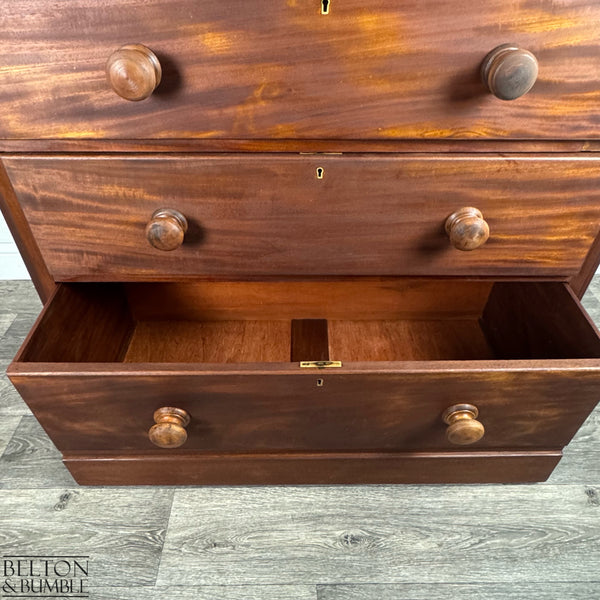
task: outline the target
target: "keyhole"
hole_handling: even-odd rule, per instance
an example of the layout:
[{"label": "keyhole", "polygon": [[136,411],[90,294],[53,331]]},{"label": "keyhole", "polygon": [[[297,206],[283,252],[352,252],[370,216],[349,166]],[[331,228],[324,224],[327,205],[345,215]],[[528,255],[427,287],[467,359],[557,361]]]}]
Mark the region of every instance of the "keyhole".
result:
[{"label": "keyhole", "polygon": [[321,0],[321,14],[325,15],[329,15],[331,0]]},{"label": "keyhole", "polygon": [[318,387],[322,387],[324,384],[324,380],[322,379],[317,379],[317,385]]},{"label": "keyhole", "polygon": [[323,179],[324,175],[324,170],[321,166],[316,169],[316,173],[317,179]]}]

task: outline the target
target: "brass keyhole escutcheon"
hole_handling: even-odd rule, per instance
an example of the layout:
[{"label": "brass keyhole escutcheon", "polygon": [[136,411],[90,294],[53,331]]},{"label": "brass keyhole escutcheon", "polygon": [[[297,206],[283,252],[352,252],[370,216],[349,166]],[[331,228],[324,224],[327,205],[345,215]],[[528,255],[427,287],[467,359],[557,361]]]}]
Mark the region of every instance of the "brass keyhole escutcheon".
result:
[{"label": "brass keyhole escutcheon", "polygon": [[331,0],[321,0],[321,14],[324,15],[328,15],[330,11]]}]

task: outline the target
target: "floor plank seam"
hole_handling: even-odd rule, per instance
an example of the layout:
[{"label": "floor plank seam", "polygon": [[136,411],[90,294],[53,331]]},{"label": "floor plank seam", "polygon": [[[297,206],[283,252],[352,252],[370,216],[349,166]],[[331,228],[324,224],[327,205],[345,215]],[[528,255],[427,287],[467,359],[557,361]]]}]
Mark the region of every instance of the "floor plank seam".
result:
[{"label": "floor plank seam", "polygon": [[169,510],[165,525],[165,532],[163,540],[160,551],[158,562],[156,569],[156,575],[154,581],[153,587],[157,588],[157,583],[159,580],[160,569],[161,567],[164,549],[166,544],[169,533],[169,527],[174,504],[175,500],[175,491],[171,490],[167,487],[166,487],[160,489],[164,489],[170,491],[170,497],[171,495]]}]

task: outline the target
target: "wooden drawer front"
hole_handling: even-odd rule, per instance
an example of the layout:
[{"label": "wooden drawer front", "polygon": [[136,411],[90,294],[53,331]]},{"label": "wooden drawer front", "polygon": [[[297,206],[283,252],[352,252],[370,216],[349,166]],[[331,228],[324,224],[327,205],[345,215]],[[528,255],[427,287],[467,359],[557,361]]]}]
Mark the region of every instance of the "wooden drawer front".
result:
[{"label": "wooden drawer front", "polygon": [[[183,278],[198,275],[234,277],[285,275],[394,275],[569,276],[578,272],[600,228],[600,159],[584,157],[568,158],[461,156],[398,157],[346,156],[237,155],[193,157],[101,158],[11,157],[3,161],[48,268],[56,280],[116,281]],[[455,250],[443,228],[448,216],[466,205],[478,208],[489,225],[491,238],[481,247],[471,251]],[[157,250],[149,244],[144,231],[155,210],[163,208],[175,209],[187,217],[188,227],[182,246],[173,251]]]},{"label": "wooden drawer front", "polygon": [[[302,373],[297,365],[283,373],[283,369],[264,372],[192,374],[192,369],[126,366],[97,369],[80,366],[81,374],[61,372],[39,376],[11,372],[12,381],[56,445],[63,451],[132,451],[157,454],[196,451],[224,453],[279,451],[455,451],[461,448],[447,441],[442,416],[445,409],[459,402],[471,402],[479,407],[479,418],[486,430],[484,438],[464,451],[488,449],[549,449],[565,446],[597,403],[600,380],[599,372],[540,370],[532,374],[513,369],[498,371],[489,365],[482,373],[454,364],[450,373],[432,365],[412,373],[410,367],[399,366],[391,373],[366,374],[348,369],[342,374]],[[147,439],[155,410],[165,405],[186,410],[191,417],[187,442],[179,449],[160,449]]]},{"label": "wooden drawer front", "polygon": [[[108,451],[152,453],[198,451],[220,453],[287,451],[448,451],[458,449],[446,437],[445,410],[458,403],[475,405],[486,433],[469,450],[556,449],[568,442],[598,401],[600,386],[600,337],[576,299],[564,284],[451,282],[445,296],[435,282],[402,282],[392,288],[359,281],[364,290],[350,290],[337,283],[314,283],[326,299],[320,322],[305,318],[315,307],[300,298],[305,288],[288,284],[299,300],[265,308],[252,283],[229,288],[230,306],[203,308],[202,299],[213,284],[203,284],[177,301],[181,292],[176,286],[167,307],[164,294],[157,294],[153,315],[147,305],[152,292],[147,285],[60,284],[8,372],[11,379],[61,451]],[[170,406],[189,413],[188,440],[178,450],[158,448],[147,439],[155,410]],[[342,366],[326,368],[302,367],[299,361],[312,359],[341,361]],[[396,292],[391,306],[386,290]],[[197,299],[186,307],[190,293]],[[288,320],[291,313],[301,320]],[[345,309],[345,321],[338,316]]]},{"label": "wooden drawer front", "polygon": [[[348,0],[330,2],[330,15],[321,15],[321,0],[274,2],[267,0],[151,0],[120,1],[68,0],[57,6],[44,0],[14,0],[0,17],[3,38],[0,44],[0,138],[121,138],[306,139],[511,138],[588,139],[600,136],[597,112],[600,66],[600,5],[590,0],[535,0],[517,5],[501,0],[486,0],[473,5],[460,1]],[[513,102],[497,100],[482,84],[478,70],[489,51],[508,42],[531,51],[539,61],[539,77],[531,92]],[[154,51],[162,66],[162,80],[153,95],[141,102],[125,101],[113,92],[104,73],[107,59],[118,47],[139,42]]]}]

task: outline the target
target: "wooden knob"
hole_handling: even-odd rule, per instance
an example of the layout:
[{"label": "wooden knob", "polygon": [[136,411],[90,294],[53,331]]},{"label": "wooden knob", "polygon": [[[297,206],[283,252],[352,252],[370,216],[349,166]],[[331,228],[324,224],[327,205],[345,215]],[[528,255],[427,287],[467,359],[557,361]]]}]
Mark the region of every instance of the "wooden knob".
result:
[{"label": "wooden knob", "polygon": [[538,61],[532,53],[513,44],[504,44],[491,51],[485,58],[482,64],[481,71],[482,80],[492,94],[503,100],[513,100],[525,95],[533,86],[538,76]]},{"label": "wooden knob", "polygon": [[478,410],[476,406],[468,404],[458,404],[450,407],[443,414],[443,420],[448,426],[446,432],[446,436],[449,442],[456,445],[467,445],[472,444],[478,441],[484,436],[485,430],[481,422],[477,421],[478,414]]},{"label": "wooden knob", "polygon": [[146,227],[146,236],[148,241],[154,248],[165,251],[171,251],[176,249],[182,245],[188,226],[187,220],[183,214],[174,209],[163,208],[155,211]]},{"label": "wooden knob", "polygon": [[121,47],[110,55],[106,65],[106,72],[108,80],[113,90],[122,98],[132,101],[140,101],[149,97],[160,83],[162,72],[160,62],[154,53],[148,48],[140,44],[130,44]]},{"label": "wooden knob", "polygon": [[490,231],[487,223],[483,218],[482,214],[477,208],[471,207],[463,207],[448,217],[445,224],[446,233],[447,233],[453,246],[459,250],[467,251],[475,249],[481,246],[488,240]]},{"label": "wooden knob", "polygon": [[181,446],[187,441],[187,433],[185,427],[190,423],[190,416],[185,410],[172,407],[162,407],[154,412],[154,420],[156,424],[151,427],[149,431],[149,438],[152,443],[162,448],[176,448]]}]

